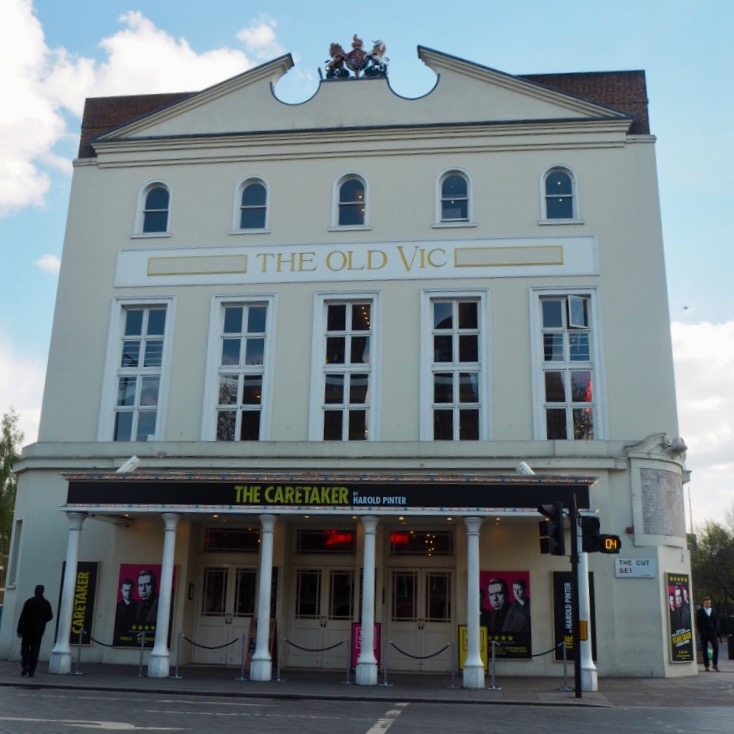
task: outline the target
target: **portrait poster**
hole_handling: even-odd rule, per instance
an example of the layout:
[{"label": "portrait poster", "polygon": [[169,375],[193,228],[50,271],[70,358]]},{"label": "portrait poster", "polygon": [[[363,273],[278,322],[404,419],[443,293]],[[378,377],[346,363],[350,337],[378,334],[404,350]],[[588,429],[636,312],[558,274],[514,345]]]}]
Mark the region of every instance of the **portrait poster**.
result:
[{"label": "portrait poster", "polygon": [[[141,635],[145,634],[144,647],[153,647],[157,620],[161,570],[160,564],[147,564],[121,563],[117,586],[117,597],[115,619],[113,634],[113,645],[120,647],[139,647],[143,641]],[[173,601],[176,583],[176,569],[174,568],[171,602],[171,613],[173,608]],[[169,623],[169,646],[171,632]]]},{"label": "portrait poster", "polygon": [[[81,644],[87,646],[91,644],[92,630],[93,623],[99,562],[78,561],[77,566],[76,582],[74,589],[74,597],[72,605],[72,616],[69,640],[70,645],[79,645],[81,636]],[[62,564],[61,582],[57,609],[61,609],[61,595],[63,590],[66,567],[65,560]],[[58,636],[58,623],[60,614],[56,613],[56,639]]]},{"label": "portrait poster", "polygon": [[529,571],[480,571],[480,627],[486,627],[490,654],[493,646],[495,659],[528,659],[532,657],[530,599]]},{"label": "portrait poster", "polygon": [[[553,572],[553,620],[555,655],[555,661],[562,661],[564,657],[564,649],[560,642],[565,641],[566,645],[565,655],[567,661],[574,660],[573,627],[573,605],[572,576],[571,572]],[[590,617],[592,659],[597,660],[595,608],[594,577],[593,573],[589,573]]]},{"label": "portrait poster", "polygon": [[686,574],[678,574],[666,573],[666,583],[668,600],[669,640],[670,662],[675,663],[689,663],[695,660],[692,625],[690,585],[690,577]]}]

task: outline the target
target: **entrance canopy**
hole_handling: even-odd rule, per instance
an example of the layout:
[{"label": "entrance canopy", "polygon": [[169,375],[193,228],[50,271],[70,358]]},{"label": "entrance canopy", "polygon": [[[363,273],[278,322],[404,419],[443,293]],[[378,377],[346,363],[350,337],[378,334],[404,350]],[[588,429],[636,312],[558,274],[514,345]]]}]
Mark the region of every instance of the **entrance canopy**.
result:
[{"label": "entrance canopy", "polygon": [[574,497],[577,509],[588,509],[590,505],[590,490],[596,481],[594,477],[550,475],[519,476],[470,473],[433,475],[383,472],[355,473],[266,472],[220,473],[168,472],[119,474],[114,472],[64,474],[69,484],[66,511],[109,512],[153,511],[279,513],[307,512],[335,514],[375,513],[386,514],[488,513],[501,509],[532,509],[557,500],[570,507]]}]

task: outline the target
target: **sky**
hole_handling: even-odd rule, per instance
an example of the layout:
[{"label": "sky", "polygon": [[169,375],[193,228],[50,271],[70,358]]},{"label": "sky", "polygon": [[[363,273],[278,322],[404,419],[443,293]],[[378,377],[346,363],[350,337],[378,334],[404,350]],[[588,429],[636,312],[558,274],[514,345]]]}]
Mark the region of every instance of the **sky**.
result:
[{"label": "sky", "polygon": [[0,5],[0,305],[0,415],[15,409],[26,445],[36,440],[72,171],[85,97],[199,90],[289,52],[296,63],[275,91],[283,101],[297,103],[315,94],[331,41],[348,48],[355,33],[369,44],[379,38],[386,43],[391,87],[399,94],[413,98],[429,92],[436,77],[417,57],[417,46],[424,46],[511,74],[553,73],[644,69],[646,73],[651,125],[656,145],[676,375],[680,435],[689,447],[686,466],[693,473],[685,491],[688,527],[700,529],[707,520],[719,521],[734,507],[731,482],[734,471],[734,247],[731,222],[734,157],[734,56],[730,33],[734,23],[734,3],[727,0],[609,0],[464,0],[455,6],[443,0],[391,0],[387,2],[311,3],[295,0],[1,0]]}]

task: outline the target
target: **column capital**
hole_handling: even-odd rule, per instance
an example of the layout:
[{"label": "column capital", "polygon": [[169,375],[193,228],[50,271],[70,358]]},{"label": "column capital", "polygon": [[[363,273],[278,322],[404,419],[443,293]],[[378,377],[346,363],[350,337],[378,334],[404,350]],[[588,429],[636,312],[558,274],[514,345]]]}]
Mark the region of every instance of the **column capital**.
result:
[{"label": "column capital", "polygon": [[177,526],[181,518],[181,515],[176,513],[170,513],[166,512],[161,515],[165,525],[165,529],[176,529]]},{"label": "column capital", "polygon": [[263,532],[273,532],[275,525],[277,521],[277,516],[270,514],[262,514],[258,516],[261,523]]},{"label": "column capital", "polygon": [[67,512],[67,519],[69,523],[69,530],[81,530],[82,525],[84,521],[88,516],[87,513],[81,512]]},{"label": "column capital", "polygon": [[365,533],[375,533],[379,520],[378,516],[368,515],[359,517],[363,525]]},{"label": "column capital", "polygon": [[480,529],[483,523],[483,517],[471,516],[469,517],[464,517],[464,522],[467,528],[467,532],[470,534],[475,534],[480,532]]}]

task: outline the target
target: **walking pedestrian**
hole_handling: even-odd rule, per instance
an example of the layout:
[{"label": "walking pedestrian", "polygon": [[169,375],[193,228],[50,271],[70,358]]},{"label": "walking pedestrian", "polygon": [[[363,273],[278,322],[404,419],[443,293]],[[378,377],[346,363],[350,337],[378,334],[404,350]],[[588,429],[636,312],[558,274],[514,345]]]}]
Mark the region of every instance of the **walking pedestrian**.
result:
[{"label": "walking pedestrian", "polygon": [[702,607],[697,610],[696,617],[696,627],[700,640],[705,671],[709,673],[709,652],[708,647],[711,643],[712,651],[712,663],[714,672],[720,672],[718,664],[718,644],[720,641],[720,633],[718,616],[711,605],[711,599],[707,595],[702,602]]},{"label": "walking pedestrian", "polygon": [[17,632],[18,636],[21,640],[21,652],[22,676],[34,677],[42,638],[47,624],[53,617],[51,605],[43,596],[45,588],[43,585],[37,585],[34,592],[34,596],[25,601],[18,621]]}]

